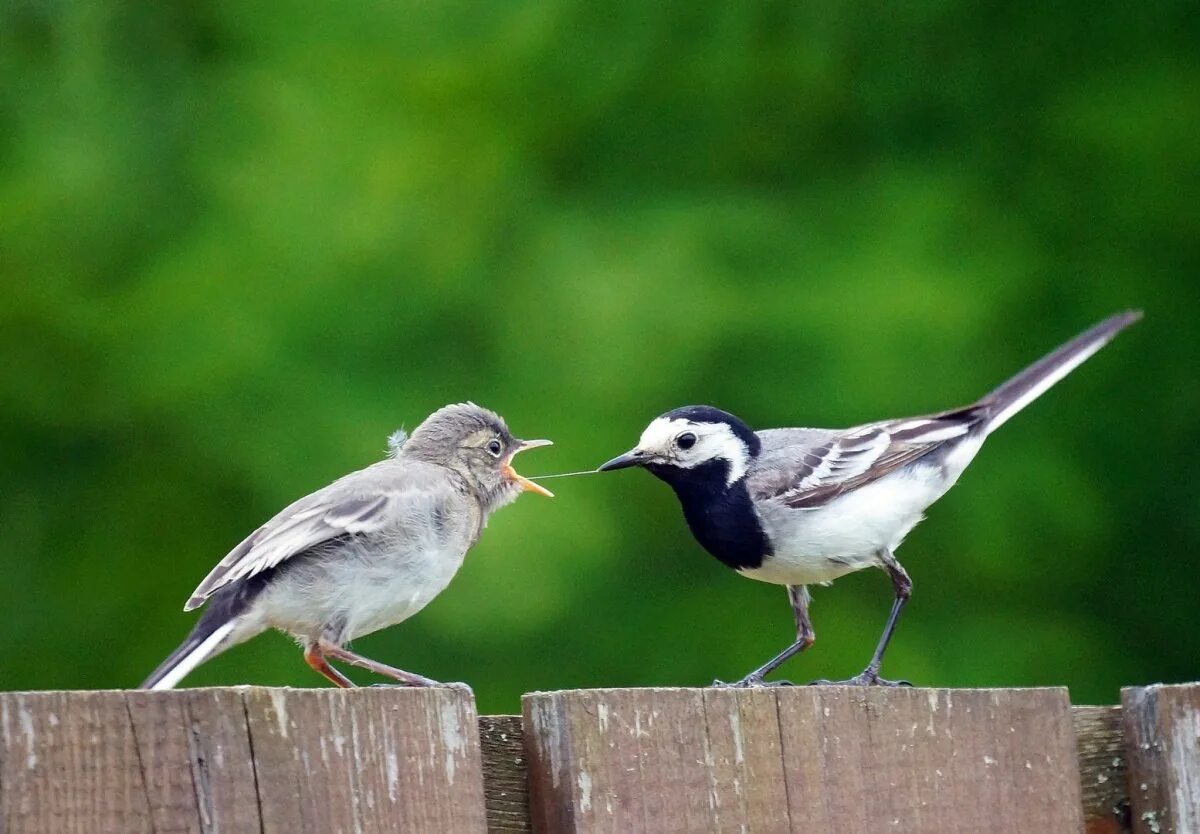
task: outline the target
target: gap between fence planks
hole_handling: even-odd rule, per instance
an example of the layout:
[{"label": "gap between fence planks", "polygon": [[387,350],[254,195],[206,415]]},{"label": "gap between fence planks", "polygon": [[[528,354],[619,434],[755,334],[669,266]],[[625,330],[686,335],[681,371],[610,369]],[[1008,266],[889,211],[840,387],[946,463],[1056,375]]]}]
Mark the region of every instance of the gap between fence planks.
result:
[{"label": "gap between fence planks", "polygon": [[[693,690],[615,690],[534,694],[526,698],[524,722],[520,716],[476,716],[470,695],[446,690],[377,690],[197,689],[165,693],[119,692],[0,693],[0,832],[251,832],[424,831],[508,834],[533,831],[530,800],[546,831],[738,830],[744,819],[751,831],[819,829],[831,817],[848,832],[868,817],[900,819],[906,831],[972,830],[969,821],[941,828],[943,808],[969,807],[981,830],[1026,830],[1004,817],[1015,809],[1050,826],[1046,797],[1073,795],[1066,774],[1078,770],[1075,804],[1087,834],[1200,832],[1200,685],[1126,689],[1122,707],[1072,707],[1063,721],[1064,690],[856,690],[823,688],[765,691]],[[601,743],[585,770],[561,758],[579,752],[582,729]],[[1037,743],[1006,738],[1005,717],[1020,717]],[[636,796],[614,790],[623,770],[638,774]],[[576,782],[587,772],[588,798],[563,788],[573,766]],[[629,829],[616,828],[612,819],[641,803]],[[713,791],[726,801],[709,817],[705,809]],[[580,715],[589,716],[597,727],[574,726]],[[1037,756],[1051,759],[1032,776]],[[1037,748],[1026,769],[1019,756]]]},{"label": "gap between fence planks", "polygon": [[522,834],[532,831],[529,810],[528,772],[521,716],[503,715],[499,716],[481,716],[479,720],[479,732],[483,763],[483,777],[488,834]]},{"label": "gap between fence planks", "polygon": [[1072,712],[1080,774],[1083,812],[1087,834],[1124,834],[1130,831],[1130,808],[1124,736],[1121,708],[1116,706],[1074,706]]}]

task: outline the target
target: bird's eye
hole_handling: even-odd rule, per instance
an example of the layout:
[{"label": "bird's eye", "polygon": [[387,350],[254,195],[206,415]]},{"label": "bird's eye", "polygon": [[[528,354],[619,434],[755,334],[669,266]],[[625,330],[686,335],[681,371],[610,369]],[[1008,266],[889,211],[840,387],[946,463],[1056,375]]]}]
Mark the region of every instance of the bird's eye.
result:
[{"label": "bird's eye", "polygon": [[686,450],[691,448],[695,445],[697,438],[695,434],[690,432],[686,432],[679,435],[676,439],[676,445],[681,449]]},{"label": "bird's eye", "polygon": [[493,439],[487,444],[486,448],[489,453],[496,457],[499,457],[503,448],[501,442],[497,439]]}]

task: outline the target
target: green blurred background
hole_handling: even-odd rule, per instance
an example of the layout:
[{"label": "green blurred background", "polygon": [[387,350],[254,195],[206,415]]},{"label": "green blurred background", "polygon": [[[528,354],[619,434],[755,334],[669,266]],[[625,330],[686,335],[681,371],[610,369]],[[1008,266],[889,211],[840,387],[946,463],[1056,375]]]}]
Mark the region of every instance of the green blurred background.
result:
[{"label": "green blurred background", "polygon": [[[134,686],[191,627],[181,604],[215,561],[279,506],[383,455],[385,435],[446,403],[470,398],[504,413],[517,434],[558,441],[520,461],[527,475],[592,467],[631,445],[649,418],[675,405],[706,402],[737,412],[755,426],[848,424],[962,405],[1111,311],[1143,306],[1147,318],[996,435],[961,482],[900,549],[916,589],[883,672],[938,686],[1069,684],[1076,701],[1114,702],[1120,684],[1200,678],[1200,507],[1197,442],[1200,279],[1200,20],[1195,3],[810,2],[180,3],[8,0],[0,10],[0,685],[6,689]],[[564,687],[695,684],[742,675],[789,641],[792,625],[783,589],[737,578],[692,542],[668,488],[641,472],[555,481],[556,501],[528,496],[496,517],[450,590],[410,622],[357,642],[359,651],[436,678],[472,682],[484,711],[513,711],[520,692]],[[890,604],[887,578],[871,570],[815,592],[816,647],[783,671],[794,680],[853,675],[865,664]],[[271,634],[230,651],[190,676],[188,684],[321,684],[286,638]]]}]

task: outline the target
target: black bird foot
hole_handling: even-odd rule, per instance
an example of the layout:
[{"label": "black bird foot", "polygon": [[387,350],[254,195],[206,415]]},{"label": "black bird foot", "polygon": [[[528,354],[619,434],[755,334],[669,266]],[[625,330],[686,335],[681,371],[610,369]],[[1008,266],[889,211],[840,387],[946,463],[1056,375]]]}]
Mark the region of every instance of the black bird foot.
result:
[{"label": "black bird foot", "polygon": [[875,670],[868,669],[858,675],[849,679],[836,681],[821,679],[812,681],[807,685],[814,686],[872,686],[895,687],[912,687],[911,681],[903,680],[894,681],[882,678]]},{"label": "black bird foot", "polygon": [[712,684],[713,688],[761,688],[784,687],[795,686],[792,682],[784,680],[771,682],[765,681],[762,677],[754,675],[749,675],[744,678],[735,682],[726,682],[719,680],[714,680]]}]

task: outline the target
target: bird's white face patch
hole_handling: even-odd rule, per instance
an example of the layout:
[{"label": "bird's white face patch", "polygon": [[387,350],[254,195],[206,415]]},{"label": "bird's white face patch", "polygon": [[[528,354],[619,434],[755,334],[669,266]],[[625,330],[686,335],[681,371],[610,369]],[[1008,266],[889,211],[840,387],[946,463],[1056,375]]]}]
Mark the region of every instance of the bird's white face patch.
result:
[{"label": "bird's white face patch", "polygon": [[[750,454],[746,444],[734,434],[730,426],[723,423],[694,422],[682,418],[668,419],[660,417],[651,422],[641,436],[637,448],[670,465],[688,470],[718,458],[729,462],[727,484],[733,484],[746,474]],[[679,441],[682,436],[689,433],[695,436],[695,443],[688,448],[683,448]]]}]

